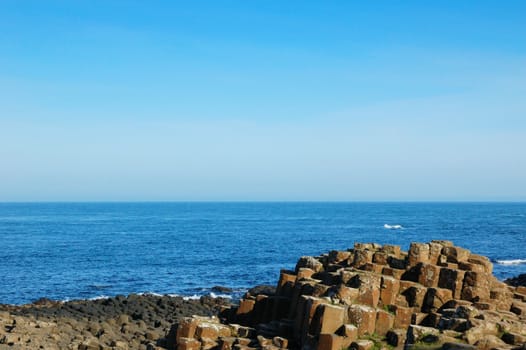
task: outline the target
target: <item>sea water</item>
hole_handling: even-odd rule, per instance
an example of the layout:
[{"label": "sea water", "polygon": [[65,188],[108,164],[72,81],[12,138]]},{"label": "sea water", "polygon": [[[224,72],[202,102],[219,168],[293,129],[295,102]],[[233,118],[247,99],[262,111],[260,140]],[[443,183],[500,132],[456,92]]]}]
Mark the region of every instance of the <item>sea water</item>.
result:
[{"label": "sea water", "polygon": [[275,284],[282,268],[292,269],[301,255],[317,255],[334,249],[341,250],[352,248],[355,242],[375,242],[401,245],[406,250],[413,241],[425,242],[435,239],[446,239],[492,259],[496,276],[502,279],[526,272],[526,203],[0,203],[0,275],[2,279],[0,303],[26,303],[42,297],[64,300],[149,292],[163,294],[177,294],[191,297],[210,293],[215,285],[232,288],[234,297],[255,284]]}]

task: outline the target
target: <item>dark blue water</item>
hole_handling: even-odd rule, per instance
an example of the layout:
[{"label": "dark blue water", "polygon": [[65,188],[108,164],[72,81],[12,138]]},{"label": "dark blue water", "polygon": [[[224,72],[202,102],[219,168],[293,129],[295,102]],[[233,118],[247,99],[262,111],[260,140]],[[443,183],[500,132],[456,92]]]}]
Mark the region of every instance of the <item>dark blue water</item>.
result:
[{"label": "dark blue water", "polygon": [[[231,287],[239,291],[256,284],[275,283],[281,268],[292,268],[299,256],[319,254],[334,249],[347,249],[357,241],[398,244],[407,249],[411,241],[428,241],[434,239],[446,239],[496,260],[526,259],[526,204],[465,203],[461,204],[429,203],[42,203],[24,204],[0,203],[0,275],[2,279],[0,303],[24,303],[43,297],[61,300],[143,292],[190,295],[209,293],[212,286],[219,285]],[[508,265],[495,264],[495,273],[500,279],[526,272],[526,264]],[[402,225],[404,229],[392,230],[384,228],[385,224]]]}]

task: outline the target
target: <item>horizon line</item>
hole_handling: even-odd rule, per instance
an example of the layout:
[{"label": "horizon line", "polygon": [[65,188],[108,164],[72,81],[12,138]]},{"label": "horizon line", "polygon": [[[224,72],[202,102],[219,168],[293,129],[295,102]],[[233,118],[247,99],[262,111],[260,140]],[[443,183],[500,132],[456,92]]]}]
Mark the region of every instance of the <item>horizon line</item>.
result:
[{"label": "horizon line", "polygon": [[69,204],[81,204],[88,203],[97,204],[112,203],[116,204],[135,203],[139,204],[142,203],[208,203],[279,203],[331,203],[337,204],[354,203],[427,203],[472,203],[489,204],[493,203],[512,204],[526,204],[526,199],[518,200],[472,200],[468,199],[464,200],[434,200],[429,200],[40,200],[0,201],[0,204]]}]

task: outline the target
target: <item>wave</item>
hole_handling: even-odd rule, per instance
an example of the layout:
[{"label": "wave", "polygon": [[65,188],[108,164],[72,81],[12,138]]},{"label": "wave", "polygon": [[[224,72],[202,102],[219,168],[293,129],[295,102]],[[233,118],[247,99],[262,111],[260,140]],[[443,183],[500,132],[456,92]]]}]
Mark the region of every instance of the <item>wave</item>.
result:
[{"label": "wave", "polygon": [[391,229],[395,230],[399,229],[403,229],[403,226],[398,224],[392,225],[388,224],[384,224],[383,228],[384,227],[386,229]]},{"label": "wave", "polygon": [[507,260],[498,260],[494,261],[498,264],[503,265],[519,265],[526,264],[526,259],[511,259]]},{"label": "wave", "polygon": [[[182,296],[183,300],[198,300],[202,297],[205,296],[209,296],[212,298],[221,298],[232,299],[232,297],[231,295],[223,294],[218,294],[211,292],[207,295],[199,295],[195,294],[191,296]],[[169,296],[181,296],[179,295],[173,295],[173,294]]]}]

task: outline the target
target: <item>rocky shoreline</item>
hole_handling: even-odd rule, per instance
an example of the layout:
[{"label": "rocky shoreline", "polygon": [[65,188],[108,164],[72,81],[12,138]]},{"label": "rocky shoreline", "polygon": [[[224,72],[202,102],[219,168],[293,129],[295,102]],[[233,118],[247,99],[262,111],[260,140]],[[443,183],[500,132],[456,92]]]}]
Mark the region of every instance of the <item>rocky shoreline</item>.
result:
[{"label": "rocky shoreline", "polygon": [[217,315],[223,309],[230,306],[230,299],[202,297],[198,300],[188,300],[178,297],[144,294],[140,295],[119,296],[94,300],[81,300],[65,302],[59,302],[43,299],[30,304],[18,306],[10,305],[0,305],[0,349],[83,349],[87,350],[112,349],[118,350],[129,349],[152,349],[173,347],[175,340],[170,331],[173,325],[178,323],[182,318],[194,315],[209,316]]},{"label": "rocky shoreline", "polygon": [[115,350],[132,349],[153,350],[166,349],[189,350],[270,350],[299,349],[325,350],[358,349],[526,349],[526,276],[522,275],[502,283],[492,275],[492,263],[485,257],[474,254],[447,241],[433,241],[429,243],[412,243],[408,252],[402,252],[398,246],[358,243],[348,251],[334,251],[315,257],[300,257],[294,271],[282,270],[276,286],[259,286],[248,291],[238,304],[233,305],[230,299],[202,297],[198,300],[186,300],[181,297],[150,295],[132,295],[93,300],[59,302],[43,299],[28,305],[0,305],[0,349],[44,349]]}]

